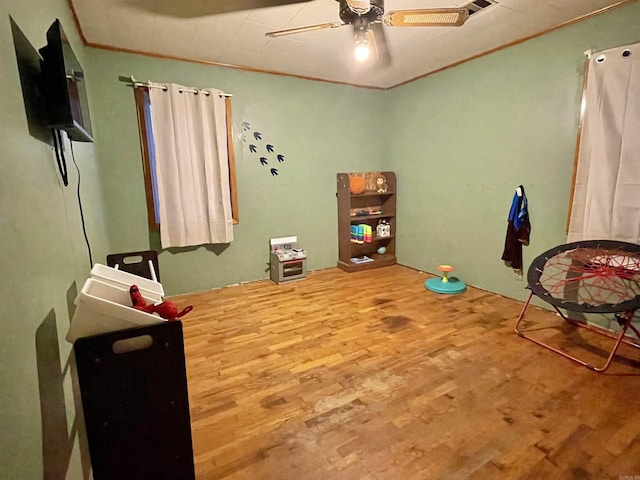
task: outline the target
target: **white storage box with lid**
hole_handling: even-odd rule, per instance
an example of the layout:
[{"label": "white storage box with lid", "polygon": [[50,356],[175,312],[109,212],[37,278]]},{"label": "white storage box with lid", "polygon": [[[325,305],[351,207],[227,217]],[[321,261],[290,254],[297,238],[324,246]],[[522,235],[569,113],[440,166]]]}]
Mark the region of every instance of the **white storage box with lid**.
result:
[{"label": "white storage box with lid", "polygon": [[154,303],[160,302],[164,296],[164,291],[161,283],[111,267],[100,264],[95,264],[91,271],[91,277],[105,283],[110,284],[128,290],[133,285],[137,285],[141,293],[145,297],[152,298]]},{"label": "white storage box with lid", "polygon": [[[94,278],[88,278],[75,300],[76,309],[68,332],[65,339],[71,343],[80,338],[118,330],[161,323],[167,321],[156,315],[143,312],[132,307],[132,302],[128,288],[124,289],[108,283],[103,282]],[[157,303],[156,299],[148,296],[141,290],[141,294],[148,304]]]}]

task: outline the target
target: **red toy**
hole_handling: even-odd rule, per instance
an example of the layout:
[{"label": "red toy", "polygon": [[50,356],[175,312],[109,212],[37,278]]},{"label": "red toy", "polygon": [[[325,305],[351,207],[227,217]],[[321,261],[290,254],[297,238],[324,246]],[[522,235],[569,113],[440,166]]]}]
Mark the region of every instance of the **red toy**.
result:
[{"label": "red toy", "polygon": [[181,311],[179,311],[175,303],[166,301],[155,304],[147,304],[136,285],[132,285],[130,288],[130,294],[133,306],[133,308],[143,311],[150,314],[156,313],[161,317],[169,321],[173,321],[183,316],[192,310],[193,306],[187,306]]}]

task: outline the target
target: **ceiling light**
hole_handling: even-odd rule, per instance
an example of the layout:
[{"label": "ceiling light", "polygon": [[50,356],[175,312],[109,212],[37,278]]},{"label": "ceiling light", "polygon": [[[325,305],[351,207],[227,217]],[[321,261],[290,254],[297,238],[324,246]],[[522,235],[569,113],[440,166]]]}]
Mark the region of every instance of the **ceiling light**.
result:
[{"label": "ceiling light", "polygon": [[355,49],[355,55],[356,59],[358,62],[362,62],[366,60],[369,56],[369,49],[367,45],[366,45],[360,44],[362,45],[357,45]]},{"label": "ceiling light", "polygon": [[355,57],[358,62],[363,62],[369,57],[370,51],[368,39],[367,39],[365,30],[357,30],[355,37],[355,52],[354,50]]}]

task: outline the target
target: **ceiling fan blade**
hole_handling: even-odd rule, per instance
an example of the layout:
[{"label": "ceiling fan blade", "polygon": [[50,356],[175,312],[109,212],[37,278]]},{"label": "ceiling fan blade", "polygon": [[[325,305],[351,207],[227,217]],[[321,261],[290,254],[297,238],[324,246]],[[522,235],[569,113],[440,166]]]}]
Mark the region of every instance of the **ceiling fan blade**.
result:
[{"label": "ceiling fan blade", "polygon": [[469,17],[469,13],[467,9],[463,8],[442,8],[438,9],[425,9],[413,10],[391,11],[386,13],[383,18],[383,22],[389,26],[460,26],[464,24]]},{"label": "ceiling fan blade", "polygon": [[308,26],[289,29],[265,33],[265,36],[272,37],[276,37],[306,32],[324,29],[341,27],[348,24],[340,23],[324,23],[320,24]]},{"label": "ceiling fan blade", "polygon": [[345,0],[348,6],[351,11],[359,15],[363,15],[369,12],[371,8],[370,0]]}]

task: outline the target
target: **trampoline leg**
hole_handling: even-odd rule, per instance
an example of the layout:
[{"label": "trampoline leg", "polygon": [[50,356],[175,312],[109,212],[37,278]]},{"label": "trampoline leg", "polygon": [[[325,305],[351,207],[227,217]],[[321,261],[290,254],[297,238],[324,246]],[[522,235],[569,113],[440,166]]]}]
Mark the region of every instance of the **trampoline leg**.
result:
[{"label": "trampoline leg", "polygon": [[517,320],[517,322],[514,329],[517,334],[523,337],[524,337],[524,335],[520,330],[519,332],[518,327],[524,316],[525,312],[528,307],[534,292],[530,292],[530,294],[523,307]]},{"label": "trampoline leg", "polygon": [[604,336],[615,339],[615,343],[606,361],[601,367],[597,367],[590,364],[583,360],[545,343],[530,336],[526,335],[525,331],[518,328],[530,303],[533,293],[531,292],[517,320],[515,327],[515,331],[519,336],[528,340],[546,349],[554,352],[591,370],[598,372],[603,372],[608,369],[621,343],[625,343],[638,348],[640,347],[632,342],[624,338],[627,331],[630,327],[638,335],[637,329],[632,324],[632,320],[636,310],[623,312],[621,316],[624,320],[621,331],[616,335],[606,333],[572,320],[567,317],[555,307],[554,307],[561,317],[572,325],[579,327],[584,328]]},{"label": "trampoline leg", "polygon": [[617,338],[614,346],[607,360],[603,366],[599,368],[587,365],[587,367],[595,371],[600,372],[604,372],[610,365],[617,350],[620,345],[631,322],[633,315],[633,311],[628,319],[624,319],[626,320],[623,327],[620,332]]}]

